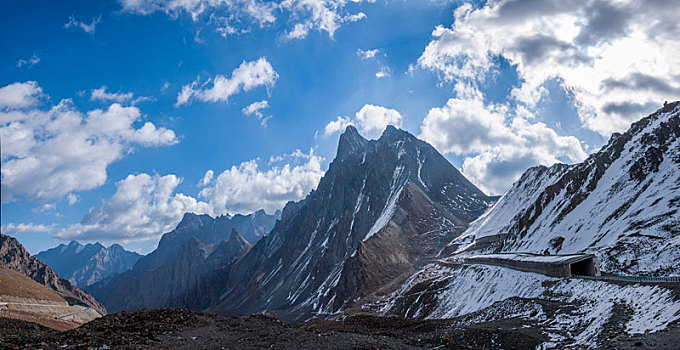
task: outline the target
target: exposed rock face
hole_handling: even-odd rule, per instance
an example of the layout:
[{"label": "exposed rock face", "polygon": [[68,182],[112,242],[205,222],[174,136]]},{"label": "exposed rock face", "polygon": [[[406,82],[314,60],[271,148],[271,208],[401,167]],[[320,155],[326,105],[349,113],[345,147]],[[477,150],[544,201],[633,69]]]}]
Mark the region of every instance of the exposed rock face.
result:
[{"label": "exposed rock face", "polygon": [[[87,290],[111,309],[117,311],[141,307],[148,308],[152,305],[163,306],[181,306],[190,307],[195,304],[188,298],[180,297],[185,287],[190,286],[196,287],[201,285],[196,278],[206,271],[193,271],[176,260],[182,258],[184,263],[194,267],[206,260],[213,250],[219,250],[220,242],[229,241],[231,231],[245,232],[252,239],[256,239],[268,233],[274,225],[277,215],[269,215],[262,210],[248,215],[221,216],[214,219],[208,215],[198,215],[191,213],[186,213],[181,221],[174,230],[163,235],[157,248],[149,254],[139,259],[129,271],[113,275],[87,287]],[[188,279],[184,282],[179,283],[170,295],[166,295],[160,299],[155,299],[153,295],[159,287],[150,286],[143,282],[145,273],[162,269],[166,272],[172,270],[178,273],[191,272],[191,276],[185,275],[172,277]],[[152,290],[145,292],[148,296],[135,299],[127,294],[138,296],[143,292],[139,286],[148,286]],[[249,246],[243,237],[239,235],[240,243]],[[180,304],[174,304],[169,300],[182,299]],[[200,244],[194,243],[184,246],[194,239]],[[215,266],[220,266],[220,262],[214,262]],[[144,304],[148,299],[152,304]],[[135,291],[126,290],[132,287]],[[160,274],[155,276],[160,279]]]},{"label": "exposed rock face", "polygon": [[156,269],[167,262],[174,260],[181,246],[192,238],[197,238],[201,243],[209,245],[216,244],[228,238],[231,231],[235,229],[245,237],[249,237],[254,240],[267,234],[273,227],[276,220],[275,216],[267,214],[261,210],[249,215],[222,216],[213,218],[206,214],[200,215],[189,213],[185,214],[182,220],[174,230],[163,235],[158,246],[154,251],[140,259],[133,268],[133,272],[137,274]]},{"label": "exposed rock face", "polygon": [[[613,135],[608,144],[581,163],[572,165],[559,164],[549,168],[539,167],[529,169],[498,202],[463,235],[453,242],[452,247],[459,250],[514,251],[566,254],[580,252],[591,252],[597,254],[603,271],[621,274],[663,275],[680,274],[680,149],[680,102],[674,102],[632,125],[626,133]],[[478,244],[486,238],[499,235],[494,244]]]},{"label": "exposed rock face", "polygon": [[305,319],[313,315],[329,315],[352,305],[357,298],[376,293],[390,292],[411,273],[419,262],[435,257],[445,244],[463,232],[471,222],[484,212],[494,200],[480,191],[431,146],[406,132],[389,126],[379,140],[366,140],[351,126],[340,138],[337,155],[316,189],[300,202],[288,203],[272,232],[260,241],[230,269],[227,286],[221,297],[209,310],[227,314],[249,314],[267,310],[286,320],[293,321]]},{"label": "exposed rock face", "polygon": [[14,238],[0,233],[0,265],[21,273],[29,277],[35,281],[63,294],[69,302],[87,306],[92,308],[102,315],[106,315],[106,309],[99,303],[88,293],[79,289],[66,280],[60,277],[48,266],[36,258],[30,255],[20,243]]},{"label": "exposed rock face", "polygon": [[180,246],[179,251],[174,259],[153,270],[146,271],[140,275],[130,275],[122,277],[117,286],[103,302],[111,312],[141,308],[154,308],[172,306],[191,308],[201,305],[201,300],[195,300],[196,295],[194,290],[212,289],[218,286],[204,286],[204,281],[208,281],[216,269],[228,269],[232,261],[238,258],[251,247],[233,228],[229,239],[216,244],[204,244],[198,238],[194,237]]},{"label": "exposed rock face", "polygon": [[129,252],[119,245],[115,244],[107,248],[99,243],[82,245],[75,241],[71,241],[68,245],[63,244],[48,250],[38,253],[35,257],[47,264],[62,277],[68,279],[76,285],[82,287],[87,286],[99,281],[112,274],[121,273],[130,269],[142,256],[133,252]]}]

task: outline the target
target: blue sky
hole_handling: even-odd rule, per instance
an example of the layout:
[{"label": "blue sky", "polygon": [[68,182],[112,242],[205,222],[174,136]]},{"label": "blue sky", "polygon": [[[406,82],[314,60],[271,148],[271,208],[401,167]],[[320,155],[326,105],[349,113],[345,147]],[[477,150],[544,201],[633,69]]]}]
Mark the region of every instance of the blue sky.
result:
[{"label": "blue sky", "polygon": [[[514,3],[465,3],[461,1],[229,0],[174,1],[25,1],[1,3],[0,108],[3,156],[1,220],[3,233],[15,235],[33,254],[69,239],[123,244],[127,248],[145,253],[154,248],[160,235],[175,226],[185,210],[212,214],[245,213],[264,207],[270,214],[289,200],[299,200],[314,186],[334,156],[339,130],[351,122],[369,137],[377,137],[387,123],[396,124],[433,144],[467,176],[488,193],[502,193],[529,165],[577,162],[606,142],[611,132],[622,131],[633,121],[654,110],[660,98],[672,99],[680,90],[668,67],[677,67],[677,58],[668,58],[664,68],[650,56],[634,56],[618,71],[599,68],[615,54],[642,47],[666,58],[678,48],[658,44],[676,33],[677,27],[668,28],[654,39],[640,37],[640,10],[597,0],[588,6],[620,15],[619,24],[590,26],[603,20],[583,18],[583,8],[539,6],[533,11],[513,12]],[[189,99],[181,100],[182,90],[189,91]],[[62,121],[74,117],[75,125]]]}]

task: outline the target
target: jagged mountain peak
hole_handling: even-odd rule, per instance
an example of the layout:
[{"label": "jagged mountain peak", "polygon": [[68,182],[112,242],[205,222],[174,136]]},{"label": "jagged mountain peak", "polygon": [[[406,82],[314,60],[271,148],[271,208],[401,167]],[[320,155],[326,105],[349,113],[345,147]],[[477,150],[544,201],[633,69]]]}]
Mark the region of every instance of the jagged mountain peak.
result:
[{"label": "jagged mountain peak", "polygon": [[[430,145],[408,133],[391,126],[376,140],[367,140],[353,127],[348,127],[340,137],[337,155],[316,188],[304,200],[288,203],[272,232],[259,241],[245,256],[235,263],[229,273],[230,282],[220,301],[211,310],[218,312],[252,313],[269,309],[284,310],[279,316],[292,320],[339,310],[363,293],[370,293],[411,269],[418,260],[434,256],[447,240],[463,232],[469,222],[481,214],[493,200],[478,189]],[[377,256],[390,256],[394,258],[382,259]]]},{"label": "jagged mountain peak", "polygon": [[409,132],[402,129],[396,127],[391,124],[387,126],[378,140],[384,142],[392,142],[401,140],[402,141],[409,139],[413,140],[417,140],[417,138]]},{"label": "jagged mountain peak", "polygon": [[128,270],[138,261],[141,255],[125,250],[121,245],[114,244],[107,248],[98,242],[83,245],[74,240],[67,245],[63,244],[48,250],[38,253],[36,257],[47,264],[61,276],[80,287],[84,287],[94,283],[112,274],[120,273]]},{"label": "jagged mountain peak", "polygon": [[214,219],[210,215],[206,214],[197,214],[188,212],[183,215],[182,219],[178,225],[176,229],[192,229],[198,226],[202,225]]},{"label": "jagged mountain peak", "polygon": [[355,152],[363,148],[368,142],[365,138],[360,135],[355,127],[351,125],[346,127],[346,131],[342,133],[339,140],[337,151],[337,158],[342,158]]}]

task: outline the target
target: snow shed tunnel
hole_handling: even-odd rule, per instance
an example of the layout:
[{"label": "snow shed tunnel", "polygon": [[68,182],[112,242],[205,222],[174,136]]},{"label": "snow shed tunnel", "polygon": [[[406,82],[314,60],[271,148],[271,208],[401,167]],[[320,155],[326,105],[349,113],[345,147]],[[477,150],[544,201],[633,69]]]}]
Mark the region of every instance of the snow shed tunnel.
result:
[{"label": "snow shed tunnel", "polygon": [[570,277],[575,275],[588,276],[600,276],[597,259],[594,254],[547,255],[527,253],[501,253],[499,254],[477,255],[468,257],[464,259],[464,263],[469,264],[481,264],[498,266],[510,268],[521,271],[543,274],[548,276],[557,277]]}]

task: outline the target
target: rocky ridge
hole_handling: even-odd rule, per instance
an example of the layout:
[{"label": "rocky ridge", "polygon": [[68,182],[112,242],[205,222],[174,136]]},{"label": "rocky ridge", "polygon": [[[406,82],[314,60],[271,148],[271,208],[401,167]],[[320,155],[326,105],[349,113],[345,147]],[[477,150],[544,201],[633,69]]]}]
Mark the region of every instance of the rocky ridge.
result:
[{"label": "rocky ridge", "polygon": [[121,273],[130,269],[142,256],[136,253],[128,251],[118,244],[114,244],[107,248],[99,243],[82,245],[76,241],[72,241],[68,244],[61,244],[58,246],[36,254],[36,258],[42,261],[48,265],[61,276],[67,279],[77,286],[84,287],[97,282],[113,274]]},{"label": "rocky ridge", "polygon": [[61,278],[49,267],[36,258],[30,255],[20,243],[14,238],[0,233],[0,265],[23,274],[37,282],[50,288],[62,294],[69,303],[84,305],[92,308],[102,315],[106,314],[106,308],[98,302],[88,293],[77,288],[65,279]]}]

